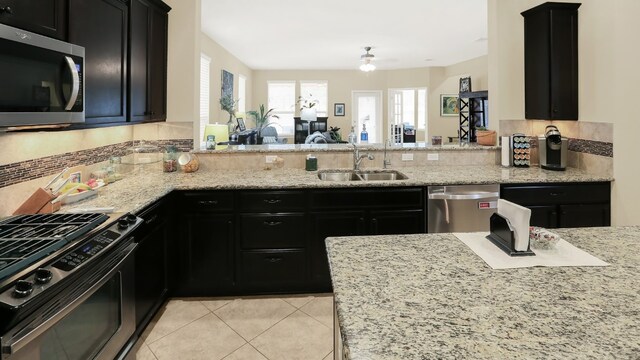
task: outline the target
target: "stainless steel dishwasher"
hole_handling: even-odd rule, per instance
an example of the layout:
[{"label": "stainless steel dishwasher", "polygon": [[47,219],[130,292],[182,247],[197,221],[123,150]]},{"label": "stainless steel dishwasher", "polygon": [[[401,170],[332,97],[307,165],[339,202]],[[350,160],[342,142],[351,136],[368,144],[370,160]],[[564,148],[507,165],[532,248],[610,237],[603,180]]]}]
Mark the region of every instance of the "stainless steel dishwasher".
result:
[{"label": "stainless steel dishwasher", "polygon": [[499,198],[500,185],[455,185],[453,186],[428,186],[427,216],[428,224],[427,229],[429,233],[469,232],[484,231],[489,231],[489,217],[497,211],[497,202]]}]

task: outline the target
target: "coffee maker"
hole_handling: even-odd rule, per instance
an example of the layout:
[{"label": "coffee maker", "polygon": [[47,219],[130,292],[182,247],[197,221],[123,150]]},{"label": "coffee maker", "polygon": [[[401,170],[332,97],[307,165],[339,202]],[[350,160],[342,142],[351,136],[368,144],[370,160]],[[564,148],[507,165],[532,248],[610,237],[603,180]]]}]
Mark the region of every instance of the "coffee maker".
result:
[{"label": "coffee maker", "polygon": [[561,171],[566,170],[568,144],[568,140],[566,137],[562,137],[560,132],[556,126],[552,125],[548,125],[545,129],[545,134],[538,137],[539,155],[540,166],[544,169]]}]

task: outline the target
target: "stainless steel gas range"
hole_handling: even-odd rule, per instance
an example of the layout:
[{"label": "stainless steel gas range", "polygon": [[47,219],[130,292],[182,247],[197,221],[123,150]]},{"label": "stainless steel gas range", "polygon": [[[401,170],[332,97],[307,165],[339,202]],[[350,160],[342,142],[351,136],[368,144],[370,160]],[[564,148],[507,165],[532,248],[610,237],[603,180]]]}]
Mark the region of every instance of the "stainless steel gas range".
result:
[{"label": "stainless steel gas range", "polygon": [[17,216],[0,221],[0,360],[47,359],[115,359],[135,330],[134,285],[134,243],[132,233],[142,220],[132,214],[108,216],[103,214],[40,214]]}]

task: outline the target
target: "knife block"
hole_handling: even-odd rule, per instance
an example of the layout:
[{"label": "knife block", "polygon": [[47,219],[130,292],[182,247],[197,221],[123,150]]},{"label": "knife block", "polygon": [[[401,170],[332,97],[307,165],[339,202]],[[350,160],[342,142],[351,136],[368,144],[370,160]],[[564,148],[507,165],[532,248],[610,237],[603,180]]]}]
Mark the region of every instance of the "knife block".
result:
[{"label": "knife block", "polygon": [[28,214],[35,214],[40,212],[47,204],[51,205],[51,201],[56,197],[49,191],[42,188],[38,188],[19,208],[14,211],[13,215]]},{"label": "knife block", "polygon": [[515,234],[507,219],[498,213],[494,213],[490,219],[490,233],[486,238],[510,256],[535,256],[535,254],[528,246],[526,251],[519,251],[515,250]]}]

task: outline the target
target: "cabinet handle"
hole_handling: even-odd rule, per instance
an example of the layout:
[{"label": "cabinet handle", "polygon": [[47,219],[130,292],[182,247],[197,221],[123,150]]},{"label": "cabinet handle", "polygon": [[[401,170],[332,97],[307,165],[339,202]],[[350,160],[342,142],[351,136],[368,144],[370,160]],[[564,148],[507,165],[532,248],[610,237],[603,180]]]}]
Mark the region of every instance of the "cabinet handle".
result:
[{"label": "cabinet handle", "polygon": [[282,261],[284,259],[281,257],[267,257],[266,256],[265,261],[271,262],[269,263],[274,263]]},{"label": "cabinet handle", "polygon": [[281,202],[281,200],[279,199],[264,199],[263,201],[268,204],[276,204]]},{"label": "cabinet handle", "polygon": [[0,14],[1,14],[5,13],[10,15],[13,14],[13,10],[8,6],[4,7],[0,7]]},{"label": "cabinet handle", "polygon": [[154,214],[152,217],[146,220],[145,219],[145,224],[148,225],[154,222],[158,219],[158,214]]},{"label": "cabinet handle", "polygon": [[201,200],[197,202],[201,205],[217,205],[218,203],[218,201],[216,200]]},{"label": "cabinet handle", "polygon": [[282,224],[282,222],[278,221],[264,221],[263,224],[269,226],[277,226]]}]

